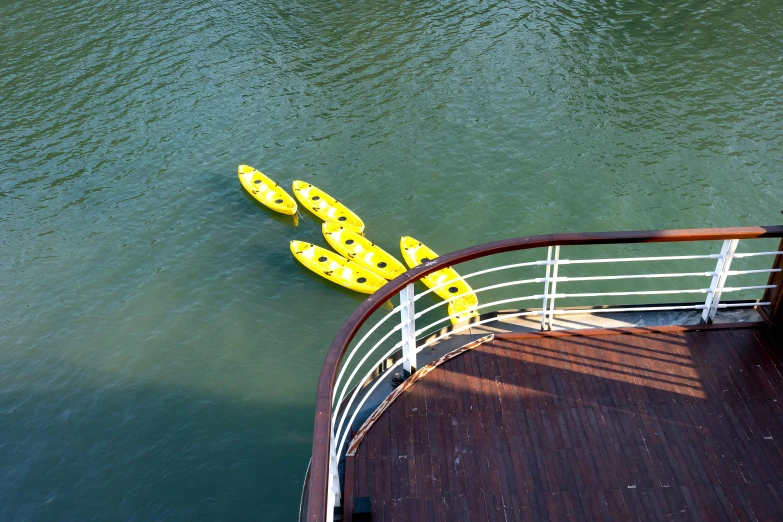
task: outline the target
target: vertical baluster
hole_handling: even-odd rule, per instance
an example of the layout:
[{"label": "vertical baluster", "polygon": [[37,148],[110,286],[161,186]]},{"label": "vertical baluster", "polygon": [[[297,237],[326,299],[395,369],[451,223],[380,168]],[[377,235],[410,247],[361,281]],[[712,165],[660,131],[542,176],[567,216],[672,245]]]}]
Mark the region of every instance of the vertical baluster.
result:
[{"label": "vertical baluster", "polygon": [[333,429],[330,429],[330,450],[329,473],[328,483],[327,506],[327,512],[326,516],[327,522],[333,521],[335,507],[341,506],[341,492],[338,467],[339,459],[336,453],[336,443]]},{"label": "vertical baluster", "polygon": [[722,247],[711,282],[709,290],[702,315],[701,323],[708,324],[713,322],[720,300],[721,294],[726,281],[733,257],[739,240],[725,240]]},{"label": "vertical baluster", "polygon": [[547,259],[545,275],[545,281],[543,300],[541,315],[541,324],[540,328],[543,332],[545,330],[546,320],[546,315],[548,303],[549,288],[550,280],[549,278],[550,274],[550,264],[552,257],[552,248],[550,245],[547,252]]},{"label": "vertical baluster", "polygon": [[558,275],[560,246],[556,245],[554,251],[554,263],[552,277],[552,283],[549,304],[548,330],[551,330],[552,326],[553,313],[555,305],[555,298],[557,287],[557,279]]},{"label": "vertical baluster", "polygon": [[415,288],[413,282],[404,288],[400,293],[401,303],[401,318],[402,347],[403,369],[407,377],[416,371],[417,364],[416,358],[415,319]]}]

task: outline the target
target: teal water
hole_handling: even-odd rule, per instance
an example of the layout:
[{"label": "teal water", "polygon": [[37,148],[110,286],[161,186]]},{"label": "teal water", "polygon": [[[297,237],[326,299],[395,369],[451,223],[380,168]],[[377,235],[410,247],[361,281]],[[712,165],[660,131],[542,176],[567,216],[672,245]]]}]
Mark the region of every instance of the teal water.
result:
[{"label": "teal water", "polygon": [[53,1],[3,1],[0,23],[0,485],[0,521],[139,520],[292,520],[296,516],[302,479],[309,458],[315,385],[324,353],[340,325],[363,298],[310,275],[291,258],[287,241],[295,238],[324,244],[315,218],[306,214],[298,227],[254,203],[241,189],[235,173],[238,163],[252,164],[284,185],[301,178],[329,191],[363,217],[370,238],[394,253],[399,235],[410,234],[442,252],[501,238],[547,232],[781,224],[783,145],[783,4],[777,1],[417,2]]}]

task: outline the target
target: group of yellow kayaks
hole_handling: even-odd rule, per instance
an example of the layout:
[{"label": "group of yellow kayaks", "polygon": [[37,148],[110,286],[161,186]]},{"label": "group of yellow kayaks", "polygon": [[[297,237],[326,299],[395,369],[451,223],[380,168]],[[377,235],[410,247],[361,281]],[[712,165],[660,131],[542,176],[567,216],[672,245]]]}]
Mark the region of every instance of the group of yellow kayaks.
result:
[{"label": "group of yellow kayaks", "polygon": [[[335,283],[355,291],[372,294],[386,283],[404,273],[407,269],[396,258],[363,236],[365,226],[361,218],[336,199],[311,184],[296,179],[292,187],[296,199],[313,214],[323,220],[322,231],[326,240],[337,253],[307,242],[294,240],[290,241],[290,249],[296,259],[313,272]],[[421,280],[445,301],[456,296],[462,296],[448,303],[448,313],[453,324],[477,315],[478,300],[468,283],[452,268],[445,268],[427,276]],[[278,184],[254,168],[246,165],[240,165],[238,171],[239,180],[244,188],[258,201],[272,210],[287,215],[296,216],[298,209],[297,202]],[[411,268],[438,257],[436,253],[420,242],[408,236],[403,236],[400,242],[401,254],[406,264]]]}]

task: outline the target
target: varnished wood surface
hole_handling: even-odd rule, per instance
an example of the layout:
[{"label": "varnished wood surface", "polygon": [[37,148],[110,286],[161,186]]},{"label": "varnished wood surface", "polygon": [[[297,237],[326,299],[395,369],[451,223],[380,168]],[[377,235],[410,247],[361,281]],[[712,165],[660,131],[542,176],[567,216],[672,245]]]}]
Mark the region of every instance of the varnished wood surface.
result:
[{"label": "varnished wood surface", "polygon": [[745,227],[614,232],[549,234],[508,239],[470,247],[444,255],[410,270],[387,284],[379,291],[369,296],[355,311],[344,324],[334,339],[327,352],[317,384],[311,467],[310,471],[306,521],[311,522],[322,522],[326,517],[328,472],[329,468],[332,393],[338,369],[351,341],[365,322],[375,311],[407,285],[443,268],[493,254],[559,245],[609,244],[674,242],[783,237],[783,225]]},{"label": "varnished wood surface", "polygon": [[753,329],[642,333],[623,335],[495,339],[448,361],[428,374],[397,399],[370,429],[351,464],[350,476],[356,497],[370,496],[375,521],[688,520],[783,520],[783,339],[765,327]]}]

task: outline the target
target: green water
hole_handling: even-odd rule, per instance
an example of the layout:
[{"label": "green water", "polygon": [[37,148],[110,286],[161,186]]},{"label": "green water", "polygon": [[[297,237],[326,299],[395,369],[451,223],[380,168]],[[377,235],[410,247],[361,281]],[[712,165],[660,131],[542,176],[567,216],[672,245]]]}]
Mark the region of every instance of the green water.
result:
[{"label": "green water", "polygon": [[781,223],[783,166],[783,4],[777,1],[591,2],[288,2],[5,1],[0,31],[0,521],[139,520],[293,520],[297,512],[301,482],[309,458],[315,383],[328,342],[363,297],[333,286],[298,267],[287,249],[290,238],[323,243],[316,219],[306,214],[299,227],[259,206],[242,192],[235,173],[239,162],[254,165],[287,187],[294,178],[312,182],[345,202],[365,219],[368,237],[394,252],[400,234],[411,234],[441,252],[501,238],[547,232]]}]

